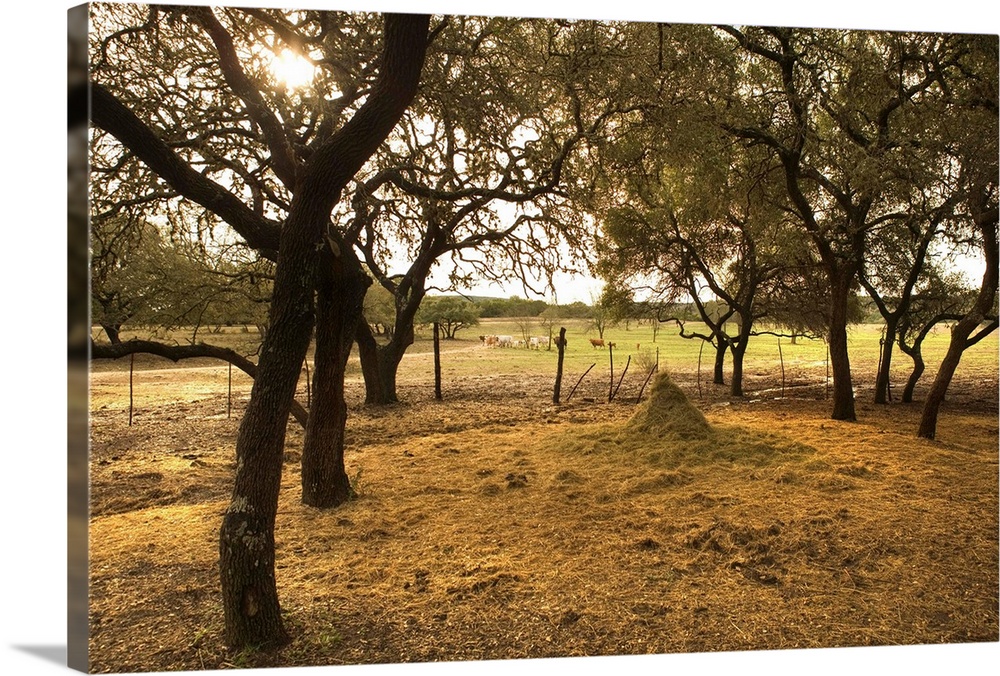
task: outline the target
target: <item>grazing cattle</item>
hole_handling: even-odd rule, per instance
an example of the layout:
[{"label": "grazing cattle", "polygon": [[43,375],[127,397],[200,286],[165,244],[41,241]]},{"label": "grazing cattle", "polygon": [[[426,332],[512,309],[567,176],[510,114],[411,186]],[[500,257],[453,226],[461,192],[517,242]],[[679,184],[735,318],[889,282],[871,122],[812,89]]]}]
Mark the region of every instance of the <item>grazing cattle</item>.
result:
[{"label": "grazing cattle", "polygon": [[499,347],[511,347],[514,341],[513,336],[509,335],[498,335],[497,338],[497,343]]},{"label": "grazing cattle", "polygon": [[485,344],[486,338],[486,336],[480,334],[479,339],[481,342],[481,343]]},{"label": "grazing cattle", "polygon": [[484,343],[486,347],[498,347],[498,336],[494,335],[489,335],[485,337]]},{"label": "grazing cattle", "polygon": [[518,348],[525,348],[526,344],[524,340],[522,339],[516,339],[518,340],[514,341],[514,346]]},{"label": "grazing cattle", "polygon": [[543,347],[548,347],[550,342],[548,337],[536,337],[530,337],[529,346],[533,349],[537,350]]},{"label": "grazing cattle", "polygon": [[605,341],[602,339],[596,339],[590,338],[590,342],[595,349],[599,347],[605,347]]}]

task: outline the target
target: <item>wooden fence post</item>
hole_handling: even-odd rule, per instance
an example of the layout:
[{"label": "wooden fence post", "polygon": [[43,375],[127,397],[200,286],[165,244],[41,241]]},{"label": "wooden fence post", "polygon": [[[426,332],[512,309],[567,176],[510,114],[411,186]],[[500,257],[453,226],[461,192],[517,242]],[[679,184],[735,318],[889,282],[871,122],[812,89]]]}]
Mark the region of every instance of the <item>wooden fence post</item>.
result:
[{"label": "wooden fence post", "polygon": [[779,337],[777,340],[777,345],[779,354],[779,358],[781,369],[781,398],[784,399],[785,395],[785,371],[783,359],[783,355]]},{"label": "wooden fence post", "polygon": [[826,340],[827,349],[826,358],[826,370],[825,393],[825,399],[829,399],[829,392],[830,370],[830,355],[829,344]]},{"label": "wooden fence post", "polygon": [[309,365],[307,356],[304,361],[305,372],[306,376],[306,386],[307,402],[306,407],[311,409],[311,381]]},{"label": "wooden fence post", "polygon": [[133,408],[134,404],[133,397],[133,385],[134,363],[134,359],[135,353],[132,353],[130,357],[129,393],[129,411],[128,426],[131,427],[133,419]]},{"label": "wooden fence post", "polygon": [[433,329],[434,361],[435,383],[435,398],[442,401],[441,380],[440,353],[440,333],[439,324],[435,321]]},{"label": "wooden fence post", "polygon": [[705,342],[703,340],[700,347],[697,368],[697,385],[699,396],[699,398],[702,398],[702,394],[701,381],[700,377],[701,371],[702,354]]},{"label": "wooden fence post", "polygon": [[609,342],[608,345],[609,358],[610,372],[609,393],[608,400],[610,404],[613,398],[614,378],[613,353],[613,344]]},{"label": "wooden fence post", "polygon": [[558,355],[557,356],[557,372],[554,386],[553,401],[554,404],[559,404],[560,396],[561,384],[563,373],[563,365],[565,345],[565,327],[561,327],[557,344]]}]

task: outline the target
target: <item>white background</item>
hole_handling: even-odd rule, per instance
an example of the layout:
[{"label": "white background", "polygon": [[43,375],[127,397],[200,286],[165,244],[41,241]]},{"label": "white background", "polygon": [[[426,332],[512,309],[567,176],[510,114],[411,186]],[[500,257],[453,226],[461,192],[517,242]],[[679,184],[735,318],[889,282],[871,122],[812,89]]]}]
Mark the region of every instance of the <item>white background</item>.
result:
[{"label": "white background", "polygon": [[[3,6],[2,138],[0,166],[3,201],[3,318],[3,381],[2,510],[0,596],[3,631],[0,640],[0,674],[57,674],[65,671],[66,526],[65,341],[66,254],[65,237],[65,55],[66,11],[72,3],[23,0]],[[998,12],[996,0],[954,0],[950,2],[882,2],[855,0],[825,3],[746,1],[652,3],[647,0],[589,2],[508,0],[502,3],[421,0],[413,2],[313,0],[309,6],[335,9],[416,10],[449,13],[760,24],[998,33]],[[305,674],[385,674],[409,676],[427,674],[507,674],[512,668],[525,674],[552,674],[622,672],[637,674],[683,673],[852,674],[883,673],[933,674],[990,672],[1000,663],[1000,643],[976,645],[579,659],[361,667],[326,667],[295,672]],[[245,4],[278,7],[300,3],[257,0]],[[257,670],[254,674],[288,674],[295,670]]]}]

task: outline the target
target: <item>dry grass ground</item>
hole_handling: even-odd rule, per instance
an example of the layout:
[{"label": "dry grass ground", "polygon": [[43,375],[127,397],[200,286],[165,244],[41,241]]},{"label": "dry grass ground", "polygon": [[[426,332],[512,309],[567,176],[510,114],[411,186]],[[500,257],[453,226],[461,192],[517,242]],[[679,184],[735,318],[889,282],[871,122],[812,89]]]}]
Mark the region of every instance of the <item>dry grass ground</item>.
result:
[{"label": "dry grass ground", "polygon": [[[961,371],[933,442],[914,438],[920,405],[870,406],[860,390],[858,423],[831,422],[822,387],[797,389],[795,399],[730,398],[702,381],[702,399],[691,368],[673,368],[670,374],[705,417],[707,426],[681,430],[675,406],[691,405],[662,385],[639,407],[632,396],[606,404],[607,382],[586,381],[570,403],[553,407],[548,367],[514,374],[452,363],[444,402],[433,401],[425,354],[414,356],[399,389],[406,403],[385,409],[363,408],[361,382],[352,381],[347,464],[360,496],[337,510],[322,512],[300,505],[298,454],[302,431],[291,425],[276,533],[279,594],[294,640],[275,654],[233,653],[222,645],[216,537],[232,481],[234,435],[250,384],[236,374],[233,418],[227,418],[227,370],[214,365],[137,371],[134,424],[128,427],[128,371],[118,365],[98,365],[91,381],[91,668],[100,672],[447,660],[998,641],[998,482],[996,341]],[[779,383],[773,370],[756,369],[755,389],[774,392]],[[469,343],[463,357],[495,364],[499,356]]]}]

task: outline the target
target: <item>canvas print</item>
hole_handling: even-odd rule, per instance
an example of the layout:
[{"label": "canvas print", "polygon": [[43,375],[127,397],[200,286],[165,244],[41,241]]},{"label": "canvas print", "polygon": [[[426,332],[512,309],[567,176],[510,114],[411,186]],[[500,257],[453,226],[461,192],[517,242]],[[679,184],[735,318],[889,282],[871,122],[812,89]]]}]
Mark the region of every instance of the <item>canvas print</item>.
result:
[{"label": "canvas print", "polygon": [[70,226],[87,235],[70,242],[70,562],[70,666],[94,673],[439,662],[998,642],[998,35],[506,16],[96,2],[70,10]]}]

